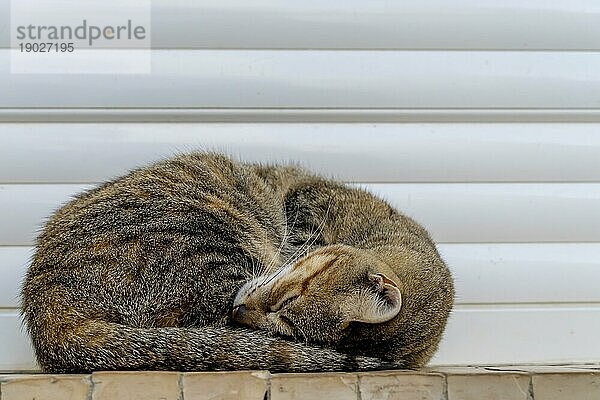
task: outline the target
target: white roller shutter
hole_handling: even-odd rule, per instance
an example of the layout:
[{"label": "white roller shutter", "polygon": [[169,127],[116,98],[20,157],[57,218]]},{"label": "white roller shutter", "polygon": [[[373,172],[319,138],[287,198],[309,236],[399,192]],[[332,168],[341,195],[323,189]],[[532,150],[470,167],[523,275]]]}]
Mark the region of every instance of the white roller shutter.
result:
[{"label": "white roller shutter", "polygon": [[27,75],[9,73],[8,26],[9,0],[0,0],[0,235],[0,370],[35,369],[32,353],[19,316],[19,286],[31,255],[34,236],[47,215],[82,189],[121,174],[134,166],[192,149],[220,150],[246,161],[296,161],[319,172],[373,190],[427,226],[456,278],[457,305],[434,364],[482,364],[599,361],[600,347],[596,337],[600,327],[600,35],[600,4],[596,1],[486,0],[430,1],[214,1],[154,0],[152,6],[152,73],[136,75],[102,74]]}]

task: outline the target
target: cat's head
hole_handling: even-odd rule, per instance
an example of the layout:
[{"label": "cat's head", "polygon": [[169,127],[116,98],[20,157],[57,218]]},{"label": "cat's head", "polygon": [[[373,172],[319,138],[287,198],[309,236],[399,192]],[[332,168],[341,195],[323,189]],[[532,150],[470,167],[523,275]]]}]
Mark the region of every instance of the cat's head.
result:
[{"label": "cat's head", "polygon": [[398,278],[392,270],[372,252],[339,245],[325,247],[314,251],[293,264],[285,267],[267,276],[259,277],[247,283],[240,289],[234,302],[232,317],[235,322],[252,328],[265,330],[275,334],[293,337],[311,342],[330,343],[338,343],[346,338],[352,331],[350,327],[354,324],[381,325],[392,324],[402,308],[402,292]]}]

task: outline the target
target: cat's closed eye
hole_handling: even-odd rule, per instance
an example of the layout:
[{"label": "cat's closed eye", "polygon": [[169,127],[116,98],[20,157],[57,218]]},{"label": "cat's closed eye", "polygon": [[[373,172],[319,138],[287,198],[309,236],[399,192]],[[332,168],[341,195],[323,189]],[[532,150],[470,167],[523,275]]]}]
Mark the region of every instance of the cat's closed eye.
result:
[{"label": "cat's closed eye", "polygon": [[271,312],[277,312],[284,308],[290,304],[300,296],[297,294],[292,294],[294,293],[287,295],[282,297],[277,303],[270,307]]}]

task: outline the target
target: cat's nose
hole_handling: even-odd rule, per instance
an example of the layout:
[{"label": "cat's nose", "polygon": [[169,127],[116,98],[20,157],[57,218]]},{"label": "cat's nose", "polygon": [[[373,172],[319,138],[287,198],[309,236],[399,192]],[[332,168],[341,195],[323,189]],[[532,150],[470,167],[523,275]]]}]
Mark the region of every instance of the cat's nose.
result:
[{"label": "cat's nose", "polygon": [[234,307],[232,311],[232,319],[238,321],[243,319],[245,312],[246,314],[246,309],[245,305],[241,304]]}]

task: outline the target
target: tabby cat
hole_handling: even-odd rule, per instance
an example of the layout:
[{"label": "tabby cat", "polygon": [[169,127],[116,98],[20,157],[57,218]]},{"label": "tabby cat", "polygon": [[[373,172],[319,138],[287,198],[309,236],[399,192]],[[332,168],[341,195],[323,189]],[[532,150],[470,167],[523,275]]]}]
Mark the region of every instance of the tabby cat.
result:
[{"label": "tabby cat", "polygon": [[85,372],[96,370],[208,370],[267,369],[273,371],[331,371],[421,367],[435,352],[453,303],[453,279],[424,228],[369,193],[328,180],[295,167],[239,163],[219,154],[197,152],[158,162],[76,196],[50,218],[37,240],[35,253],[22,288],[22,312],[40,366],[48,373]]}]

